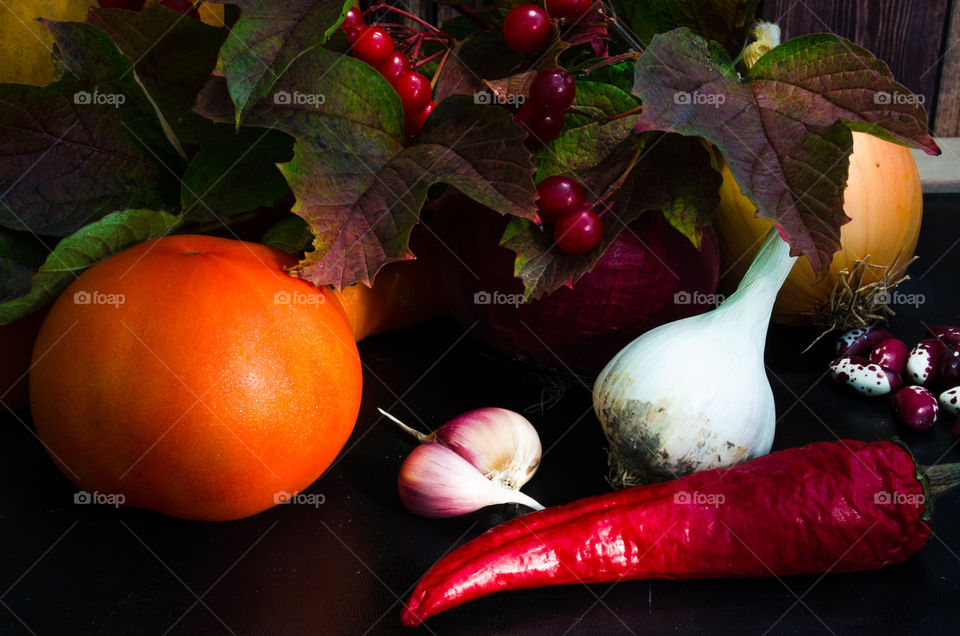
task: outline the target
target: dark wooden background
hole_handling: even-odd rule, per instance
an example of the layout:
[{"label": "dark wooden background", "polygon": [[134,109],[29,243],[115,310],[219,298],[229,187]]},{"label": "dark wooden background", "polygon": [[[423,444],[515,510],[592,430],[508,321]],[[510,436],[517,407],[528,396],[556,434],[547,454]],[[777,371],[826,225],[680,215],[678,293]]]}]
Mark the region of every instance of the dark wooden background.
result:
[{"label": "dark wooden background", "polygon": [[763,0],[759,11],[763,19],[778,23],[785,38],[816,32],[831,32],[849,39],[866,48],[888,63],[896,79],[922,96],[937,136],[960,136],[960,0]]},{"label": "dark wooden background", "polygon": [[[758,12],[763,19],[780,24],[785,38],[811,33],[831,32],[851,40],[873,52],[889,64],[895,77],[913,91],[924,96],[924,104],[930,116],[931,128],[938,137],[960,136],[960,0],[761,0]],[[418,15],[436,23],[458,14],[451,8],[436,4],[430,0],[401,0],[402,4]],[[371,6],[369,0],[363,0],[361,6]]]}]

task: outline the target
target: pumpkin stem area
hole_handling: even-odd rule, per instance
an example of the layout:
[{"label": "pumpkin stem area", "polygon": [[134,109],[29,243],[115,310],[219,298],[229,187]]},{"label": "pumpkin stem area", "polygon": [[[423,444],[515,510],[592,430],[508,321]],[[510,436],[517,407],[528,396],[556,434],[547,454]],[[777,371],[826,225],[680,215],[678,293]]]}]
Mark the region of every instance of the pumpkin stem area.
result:
[{"label": "pumpkin stem area", "polygon": [[[901,283],[909,279],[909,275],[901,275],[917,257],[913,258],[896,272],[892,272],[890,267],[870,264],[870,255],[866,255],[863,259],[856,260],[852,268],[843,270],[839,273],[830,297],[820,304],[814,312],[817,324],[822,324],[826,328],[804,351],[808,350],[821,339],[836,330],[845,331],[854,328],[864,327],[882,321],[895,314],[888,304],[888,294]],[[868,273],[873,282],[865,283]]]}]

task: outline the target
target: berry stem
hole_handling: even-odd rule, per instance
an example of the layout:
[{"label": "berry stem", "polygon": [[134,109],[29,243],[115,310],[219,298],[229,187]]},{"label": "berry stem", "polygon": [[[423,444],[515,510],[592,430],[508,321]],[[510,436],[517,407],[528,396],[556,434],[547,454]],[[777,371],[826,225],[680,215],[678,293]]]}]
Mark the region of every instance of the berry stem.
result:
[{"label": "berry stem", "polygon": [[381,3],[370,7],[362,14],[365,16],[369,13],[381,10],[390,11],[425,27],[427,30],[449,42],[451,42],[455,39],[428,22],[417,16],[396,6]]},{"label": "berry stem", "polygon": [[443,50],[436,52],[417,62],[414,66],[414,68],[418,68],[441,56],[446,55],[449,49],[443,49]]},{"label": "berry stem", "polygon": [[626,117],[641,113],[643,108],[641,105],[636,107],[628,110],[605,118],[603,123],[607,123]]},{"label": "berry stem", "polygon": [[606,192],[597,200],[593,207],[605,206],[603,213],[610,209],[607,203],[623,186],[633,169],[639,161],[642,155],[642,148],[637,148],[627,167],[619,178],[607,188]]},{"label": "berry stem", "polygon": [[624,53],[611,57],[605,59],[597,63],[578,72],[579,75],[586,76],[602,67],[618,63],[625,60],[633,59],[637,59],[640,57],[640,53],[636,51],[629,51]]},{"label": "berry stem", "polygon": [[382,22],[375,25],[383,28],[393,30],[403,30],[408,32],[412,34],[420,34],[421,32],[406,25],[399,23],[386,23]]}]

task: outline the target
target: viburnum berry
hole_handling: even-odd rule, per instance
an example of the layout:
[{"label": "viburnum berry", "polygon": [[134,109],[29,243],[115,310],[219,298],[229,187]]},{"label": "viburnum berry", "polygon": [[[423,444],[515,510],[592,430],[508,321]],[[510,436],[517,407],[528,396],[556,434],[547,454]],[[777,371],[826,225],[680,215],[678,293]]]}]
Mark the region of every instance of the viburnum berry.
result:
[{"label": "viburnum berry", "polygon": [[576,93],[574,79],[572,75],[559,68],[550,68],[542,71],[536,75],[530,86],[528,98],[535,109],[543,113],[551,114],[564,112],[572,105]]},{"label": "viburnum berry", "polygon": [[376,66],[376,68],[387,81],[394,84],[399,76],[403,73],[411,70],[412,68],[408,58],[404,55],[395,51],[386,61]]},{"label": "viburnum berry", "polygon": [[537,111],[530,102],[526,102],[520,109],[514,119],[516,123],[526,130],[533,141],[544,143],[559,135],[565,124],[565,113],[551,114],[545,114]]},{"label": "viburnum berry", "polygon": [[352,44],[351,52],[357,58],[373,66],[387,61],[394,51],[394,43],[390,35],[383,29],[379,27],[363,27],[357,32]]},{"label": "viburnum berry", "polygon": [[563,252],[573,255],[583,254],[596,248],[601,241],[603,228],[602,222],[599,216],[586,205],[571,206],[561,214],[554,226],[554,239],[557,245]]},{"label": "viburnum berry", "polygon": [[577,20],[581,19],[587,14],[591,7],[591,0],[545,0],[545,6],[547,14],[552,18],[556,19]]},{"label": "viburnum berry", "polygon": [[584,204],[585,194],[583,187],[575,180],[566,176],[556,175],[543,179],[537,186],[538,197],[537,204],[541,219],[547,223],[554,223],[562,212],[568,208]]},{"label": "viburnum berry", "polygon": [[552,27],[546,11],[537,5],[525,4],[515,8],[508,13],[503,24],[503,35],[507,45],[512,49],[521,53],[529,53],[543,49],[550,41],[552,34]]},{"label": "viburnum berry", "polygon": [[346,29],[367,26],[361,12],[356,7],[351,7],[347,12],[343,21],[340,26],[342,29]]},{"label": "viburnum berry", "polygon": [[412,71],[401,72],[393,84],[395,89],[399,95],[406,114],[416,113],[424,109],[431,100],[432,92],[429,79],[422,74]]},{"label": "viburnum berry", "polygon": [[412,137],[420,133],[435,106],[435,102],[429,101],[425,107],[416,113],[406,115],[405,120],[405,129],[408,137]]}]

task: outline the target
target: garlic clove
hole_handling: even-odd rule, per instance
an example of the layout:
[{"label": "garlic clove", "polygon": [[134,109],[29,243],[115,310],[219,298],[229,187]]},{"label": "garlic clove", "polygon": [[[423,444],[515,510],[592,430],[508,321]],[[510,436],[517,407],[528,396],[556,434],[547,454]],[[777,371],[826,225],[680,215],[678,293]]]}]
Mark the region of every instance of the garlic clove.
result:
[{"label": "garlic clove", "polygon": [[438,518],[451,517],[469,513],[490,505],[505,503],[519,503],[537,510],[544,509],[541,505],[525,494],[498,484],[484,477],[472,464],[452,450],[438,443],[428,442],[416,447],[402,464],[398,480],[400,498],[409,511],[425,517]]},{"label": "garlic clove", "polygon": [[517,490],[529,481],[539,466],[542,450],[538,434],[530,422],[518,413],[500,408],[491,407],[470,411],[453,419],[435,432],[436,440],[459,455],[471,464],[486,478],[504,486]]}]

